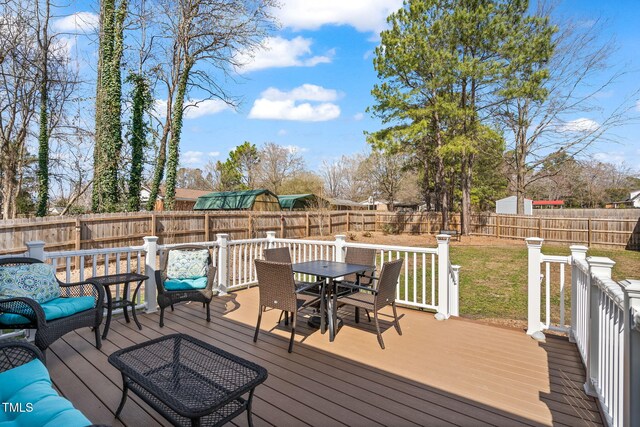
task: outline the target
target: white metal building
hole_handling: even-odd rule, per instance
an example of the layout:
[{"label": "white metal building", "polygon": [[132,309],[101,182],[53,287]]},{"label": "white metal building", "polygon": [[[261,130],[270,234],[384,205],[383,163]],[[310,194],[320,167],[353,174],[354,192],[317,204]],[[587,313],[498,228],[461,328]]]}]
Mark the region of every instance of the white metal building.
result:
[{"label": "white metal building", "polygon": [[[517,196],[511,196],[496,201],[496,214],[517,214]],[[532,200],[525,198],[524,203],[524,215],[532,215],[533,211]]]}]

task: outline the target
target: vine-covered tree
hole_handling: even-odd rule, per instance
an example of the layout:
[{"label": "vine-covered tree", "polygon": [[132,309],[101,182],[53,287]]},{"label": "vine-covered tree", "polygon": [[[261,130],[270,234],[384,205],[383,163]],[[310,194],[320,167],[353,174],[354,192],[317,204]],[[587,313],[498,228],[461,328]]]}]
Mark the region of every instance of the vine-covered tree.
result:
[{"label": "vine-covered tree", "polygon": [[130,174],[128,182],[128,199],[127,206],[130,211],[136,211],[140,210],[140,195],[142,183],[142,177],[144,166],[144,149],[147,142],[148,124],[145,119],[153,103],[153,98],[151,93],[149,80],[144,75],[136,73],[131,73],[126,80],[132,84],[131,97],[132,107],[130,128],[129,133],[129,143],[131,147],[131,165]]},{"label": "vine-covered tree", "polygon": [[97,212],[112,212],[118,210],[120,201],[119,173],[123,141],[122,136],[121,98],[122,94],[121,66],[124,42],[124,26],[128,5],[128,0],[102,0],[100,11],[100,32],[96,95],[94,165],[94,174],[92,200],[92,211]]}]

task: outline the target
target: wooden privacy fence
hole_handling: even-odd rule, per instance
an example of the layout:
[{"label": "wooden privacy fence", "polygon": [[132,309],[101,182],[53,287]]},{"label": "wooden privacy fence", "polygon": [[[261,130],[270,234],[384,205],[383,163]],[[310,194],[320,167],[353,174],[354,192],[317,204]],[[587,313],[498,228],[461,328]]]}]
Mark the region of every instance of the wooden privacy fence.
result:
[{"label": "wooden privacy fence", "polygon": [[[263,237],[267,230],[276,230],[279,238],[299,238],[340,233],[375,231],[392,233],[437,234],[441,228],[440,214],[432,212],[402,213],[366,211],[250,212],[245,211],[205,212],[182,211],[178,212],[150,212],[85,215],[74,217],[25,219],[0,221],[0,255],[24,252],[26,241],[46,241],[48,250],[70,250],[93,249],[137,245],[142,237],[152,235],[159,236],[161,244],[171,244],[214,240],[217,233],[227,233],[231,239],[245,239]],[[529,237],[540,237],[549,242],[562,242],[623,247],[634,250],[640,250],[640,220],[617,218],[600,219],[594,218],[570,218],[481,214],[473,214],[471,220],[471,234],[501,238],[522,239]],[[454,213],[450,217],[450,229],[460,230],[460,216]]]}]

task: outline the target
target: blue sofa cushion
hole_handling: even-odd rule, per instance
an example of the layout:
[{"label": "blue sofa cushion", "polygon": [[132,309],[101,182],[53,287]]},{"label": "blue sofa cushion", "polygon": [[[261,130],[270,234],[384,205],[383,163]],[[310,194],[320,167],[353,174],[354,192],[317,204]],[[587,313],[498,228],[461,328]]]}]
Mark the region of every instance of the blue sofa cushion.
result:
[{"label": "blue sofa cushion", "polygon": [[39,360],[34,360],[26,364],[0,373],[0,384],[4,384],[0,391],[1,401],[10,404],[0,407],[0,426],[4,427],[61,426],[88,426],[92,423],[67,400],[57,394],[53,388],[47,369]]},{"label": "blue sofa cushion", "polygon": [[208,262],[209,258],[209,252],[207,249],[197,250],[181,250],[175,249],[169,251],[167,263],[167,277],[173,279],[193,279],[205,276],[207,275]]},{"label": "blue sofa cushion", "polygon": [[50,265],[42,263],[35,263],[33,264],[24,264],[13,266],[6,266],[0,267],[0,298],[15,297],[25,297],[30,298],[40,303],[44,303],[60,296],[60,288],[56,278],[54,268]]},{"label": "blue sofa cushion", "polygon": [[172,291],[185,290],[192,290],[205,289],[207,285],[207,277],[198,277],[200,278],[184,279],[169,279],[164,282],[164,286],[166,290]]},{"label": "blue sofa cushion", "polygon": [[[46,321],[49,321],[65,317],[90,309],[94,307],[95,299],[89,295],[84,297],[57,298],[42,304],[41,306],[45,314]],[[26,324],[30,322],[27,318],[17,314],[6,313],[1,315],[0,316],[0,322],[6,325],[17,325]]]}]

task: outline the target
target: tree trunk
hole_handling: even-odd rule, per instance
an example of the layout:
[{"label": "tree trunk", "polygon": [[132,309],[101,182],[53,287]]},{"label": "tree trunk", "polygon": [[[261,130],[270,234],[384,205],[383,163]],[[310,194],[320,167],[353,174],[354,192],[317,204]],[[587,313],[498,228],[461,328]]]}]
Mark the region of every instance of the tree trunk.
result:
[{"label": "tree trunk", "polygon": [[164,205],[166,210],[173,210],[175,206],[175,189],[177,170],[179,163],[179,148],[183,117],[183,109],[187,86],[191,65],[188,60],[181,75],[177,89],[175,102],[172,115],[171,128],[171,135],[169,140],[166,184]]},{"label": "tree trunk", "polygon": [[472,182],[473,162],[474,154],[467,154],[463,159],[462,163],[461,184],[462,195],[461,206],[461,233],[465,235],[469,235],[471,228],[471,192]]},{"label": "tree trunk", "polygon": [[[46,216],[48,209],[48,201],[49,179],[48,175],[49,157],[48,106],[48,61],[49,57],[48,53],[49,49],[48,27],[50,12],[50,5],[49,0],[46,0],[44,22],[38,27],[38,43],[41,57],[40,108],[39,132],[38,143],[39,147],[38,152],[38,196],[36,212],[36,216]],[[40,0],[36,1],[36,9],[38,12],[38,20],[40,20],[39,9]]]},{"label": "tree trunk", "polygon": [[435,188],[440,207],[441,219],[441,228],[445,230],[449,229],[449,200],[446,181],[444,160],[440,151],[443,145],[439,118],[438,113],[435,113],[433,119],[435,129],[436,147],[436,184]]}]

